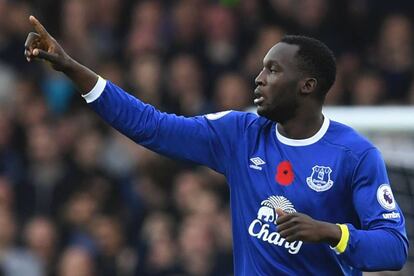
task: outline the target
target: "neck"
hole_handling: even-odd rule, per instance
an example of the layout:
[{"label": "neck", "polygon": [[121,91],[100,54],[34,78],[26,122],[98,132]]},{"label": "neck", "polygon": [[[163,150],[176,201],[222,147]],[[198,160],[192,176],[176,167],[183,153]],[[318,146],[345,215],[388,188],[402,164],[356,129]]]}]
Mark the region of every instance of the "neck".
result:
[{"label": "neck", "polygon": [[299,111],[293,118],[289,119],[284,122],[277,125],[279,133],[288,138],[295,139],[305,139],[311,137],[317,133],[320,129],[323,123],[324,119],[322,112],[321,107],[317,110],[313,110],[312,112],[306,111]]}]

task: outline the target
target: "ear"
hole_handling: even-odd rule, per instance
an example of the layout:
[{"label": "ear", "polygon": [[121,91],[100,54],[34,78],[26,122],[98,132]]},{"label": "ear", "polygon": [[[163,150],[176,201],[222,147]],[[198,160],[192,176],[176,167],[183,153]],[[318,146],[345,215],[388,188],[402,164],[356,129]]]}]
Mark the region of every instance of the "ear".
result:
[{"label": "ear", "polygon": [[307,78],[303,80],[302,79],[301,88],[301,92],[304,94],[309,94],[313,93],[316,89],[318,83],[317,82],[316,78]]}]

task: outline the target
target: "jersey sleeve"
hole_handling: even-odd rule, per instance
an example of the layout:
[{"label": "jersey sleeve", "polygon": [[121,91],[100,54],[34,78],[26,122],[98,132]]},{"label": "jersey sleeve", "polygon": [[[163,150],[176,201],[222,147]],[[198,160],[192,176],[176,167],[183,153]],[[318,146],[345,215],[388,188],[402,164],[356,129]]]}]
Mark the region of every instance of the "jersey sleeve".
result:
[{"label": "jersey sleeve", "polygon": [[193,162],[207,166],[221,173],[225,173],[229,159],[234,150],[236,137],[243,131],[243,118],[247,116],[245,112],[227,111],[203,116],[189,117],[178,116],[173,114],[162,113],[152,106],[141,101],[124,91],[119,87],[109,81],[105,82],[100,78],[93,90],[84,97],[96,113],[105,121],[119,131],[139,144],[158,153],[174,158]]},{"label": "jersey sleeve", "polygon": [[405,221],[402,213],[392,193],[384,162],[378,150],[373,147],[365,152],[354,171],[352,188],[353,192],[353,202],[361,225],[357,228],[351,224],[346,224],[349,231],[349,236],[348,243],[344,252],[339,256],[352,266],[364,271],[387,270],[397,270],[401,269],[407,259],[408,249],[408,242],[405,229]]}]

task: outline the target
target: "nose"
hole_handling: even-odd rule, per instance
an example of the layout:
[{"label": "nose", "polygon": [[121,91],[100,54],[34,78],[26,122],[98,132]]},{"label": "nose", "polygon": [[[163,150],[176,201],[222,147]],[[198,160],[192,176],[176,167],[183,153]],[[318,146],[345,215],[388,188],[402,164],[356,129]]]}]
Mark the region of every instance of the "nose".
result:
[{"label": "nose", "polygon": [[264,70],[262,70],[257,76],[255,79],[255,84],[258,85],[262,86],[266,84],[265,83]]}]

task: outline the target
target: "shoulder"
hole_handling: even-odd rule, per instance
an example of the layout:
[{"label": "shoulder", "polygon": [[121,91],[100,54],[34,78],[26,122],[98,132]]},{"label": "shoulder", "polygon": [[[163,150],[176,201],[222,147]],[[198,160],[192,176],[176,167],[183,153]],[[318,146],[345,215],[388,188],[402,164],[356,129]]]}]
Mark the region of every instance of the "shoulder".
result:
[{"label": "shoulder", "polygon": [[225,111],[220,112],[207,114],[202,116],[206,121],[213,125],[221,125],[226,126],[230,128],[246,129],[252,126],[265,124],[267,120],[265,118],[261,117],[256,114],[249,112],[238,111],[230,110]]},{"label": "shoulder", "polygon": [[351,127],[341,123],[331,120],[330,121],[330,125],[326,136],[325,137],[325,141],[335,146],[340,147],[347,151],[357,159],[360,159],[367,151],[372,150],[378,151],[376,147],[364,136]]}]

